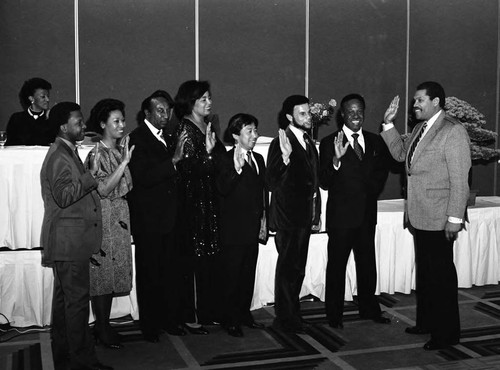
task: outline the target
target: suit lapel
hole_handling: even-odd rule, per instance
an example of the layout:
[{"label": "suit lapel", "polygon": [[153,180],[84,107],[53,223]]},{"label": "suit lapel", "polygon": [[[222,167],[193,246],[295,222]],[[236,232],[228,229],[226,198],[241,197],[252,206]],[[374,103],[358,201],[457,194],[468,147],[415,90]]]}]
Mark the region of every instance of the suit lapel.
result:
[{"label": "suit lapel", "polygon": [[427,146],[431,143],[443,124],[445,113],[442,111],[432,126],[418,144],[413,155],[412,164],[416,162]]},{"label": "suit lapel", "polygon": [[64,140],[57,138],[59,139],[61,148],[66,151],[69,156],[73,158],[74,161],[76,166],[81,174],[85,173],[85,169],[81,160],[77,155],[67,144]]},{"label": "suit lapel", "polygon": [[156,151],[159,153],[163,153],[164,154],[168,153],[168,148],[161,142],[157,139],[148,127],[147,127],[145,123],[144,125],[140,127],[143,129],[143,135],[146,142],[150,142],[146,145],[150,145]]},{"label": "suit lapel", "polygon": [[[307,151],[301,144],[298,140],[294,133],[288,128],[286,130],[287,137],[289,138],[290,143],[292,146],[292,153],[294,152],[299,156],[303,158],[303,161],[308,164],[308,166],[312,168],[312,164],[308,155]],[[317,156],[317,152],[315,155]],[[315,152],[315,150],[312,151]]]}]

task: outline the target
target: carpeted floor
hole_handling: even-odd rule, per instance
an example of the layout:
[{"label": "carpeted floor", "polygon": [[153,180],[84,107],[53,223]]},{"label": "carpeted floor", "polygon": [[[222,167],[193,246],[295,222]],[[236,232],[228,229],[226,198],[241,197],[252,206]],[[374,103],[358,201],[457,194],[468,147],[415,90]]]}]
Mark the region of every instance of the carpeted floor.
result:
[{"label": "carpeted floor", "polygon": [[[344,330],[331,329],[326,322],[322,303],[317,301],[306,301],[301,304],[303,316],[310,324],[306,335],[285,334],[269,327],[264,330],[244,328],[245,337],[241,338],[230,337],[221,327],[215,326],[208,327],[211,333],[207,336],[187,335],[183,337],[163,335],[160,342],[155,344],[143,341],[136,323],[122,319],[114,323],[124,338],[124,349],[114,350],[98,347],[97,351],[101,362],[114,366],[115,370],[158,369],[369,369],[500,369],[500,285],[459,289],[460,312],[462,328],[460,344],[440,351],[427,352],[422,349],[423,344],[429,339],[427,335],[417,336],[404,333],[406,327],[415,324],[415,295],[380,295],[380,301],[386,316],[392,319],[391,325],[383,325],[360,319],[355,302],[346,302]],[[0,335],[0,369],[51,369],[50,357],[48,333],[17,337],[7,341],[5,334]],[[254,311],[255,320],[270,326],[275,314],[272,306]]]}]

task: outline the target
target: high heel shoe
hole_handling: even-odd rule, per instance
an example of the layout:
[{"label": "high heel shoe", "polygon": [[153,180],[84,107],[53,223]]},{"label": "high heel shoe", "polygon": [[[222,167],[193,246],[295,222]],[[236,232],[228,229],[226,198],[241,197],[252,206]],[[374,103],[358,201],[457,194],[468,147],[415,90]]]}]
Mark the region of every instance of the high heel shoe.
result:
[{"label": "high heel shoe", "polygon": [[[116,333],[114,333],[115,335],[103,335],[98,331],[94,329],[94,333],[95,343],[97,346],[102,344],[105,347],[112,349],[119,349],[123,348],[123,346],[120,342],[120,335]],[[116,337],[111,339],[109,337]]]}]

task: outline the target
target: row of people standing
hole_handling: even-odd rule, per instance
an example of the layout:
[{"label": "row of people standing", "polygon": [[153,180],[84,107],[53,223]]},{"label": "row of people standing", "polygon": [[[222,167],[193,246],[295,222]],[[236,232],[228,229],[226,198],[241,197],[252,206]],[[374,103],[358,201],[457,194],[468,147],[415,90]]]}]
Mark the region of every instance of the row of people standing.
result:
[{"label": "row of people standing", "polygon": [[[172,335],[183,335],[187,332],[204,335],[208,334],[207,326],[221,321],[231,335],[242,336],[241,323],[253,327],[262,327],[252,319],[250,308],[258,249],[257,233],[248,240],[239,228],[255,230],[264,211],[264,180],[265,168],[262,157],[255,155],[260,169],[252,175],[240,162],[238,186],[226,182],[233,178],[234,163],[207,120],[212,106],[210,87],[206,81],[193,81],[184,82],[179,88],[174,102],[165,91],[155,92],[143,102],[144,123],[130,134],[130,145],[135,145],[135,152],[130,164],[134,188],[128,197],[132,216],[132,232],[136,246],[137,293],[141,320],[140,324],[146,341],[157,342],[163,330]],[[253,129],[246,142],[237,146],[237,155],[241,160],[242,150],[252,150],[257,138],[256,129],[258,122],[253,116],[239,114],[231,119],[228,127],[238,126],[233,137],[237,144],[248,128]],[[164,135],[164,128],[173,114],[173,107],[180,122],[173,136]],[[248,180],[253,181],[251,189],[260,195],[252,199],[252,205],[243,189]],[[242,305],[238,303],[240,283],[246,286]],[[228,198],[248,203],[249,207],[230,208],[235,203]],[[249,253],[250,257],[233,258],[241,255],[233,251],[239,247]],[[249,224],[241,224],[241,218],[250,213]]]},{"label": "row of people standing", "polygon": [[[244,174],[254,173],[264,179],[264,162],[244,144],[255,140],[257,135],[243,132],[242,128],[258,124],[252,118],[232,133],[237,147],[228,154],[204,118],[210,113],[211,102],[208,83],[191,80],[181,86],[175,100],[182,120],[174,137],[163,136],[163,129],[172,113],[173,101],[167,93],[159,91],[144,100],[142,107],[146,122],[130,134],[130,140],[120,152],[125,163],[129,161],[134,187],[127,196],[132,218],[131,226],[136,244],[137,286],[142,329],[146,339],[156,343],[162,330],[175,335],[183,335],[186,330],[196,334],[208,334],[202,323],[213,323],[219,313],[213,273],[217,268],[215,256],[222,251],[220,260],[231,262],[236,254],[223,256],[231,242],[220,242],[224,227],[218,223],[221,218],[220,189],[230,189],[237,183],[225,182]],[[304,274],[310,232],[319,222],[319,185],[330,191],[327,213],[327,227],[329,234],[329,265],[327,269],[327,316],[332,327],[342,328],[343,282],[348,253],[354,249],[358,274],[361,316],[382,323],[390,323],[389,319],[383,317],[374,296],[376,276],[373,241],[377,197],[387,173],[381,161],[385,149],[378,136],[361,131],[364,115],[364,100],[357,94],[345,98],[341,105],[345,125],[339,132],[321,141],[321,164],[317,152],[306,133],[310,127],[309,100],[302,96],[291,96],[283,102],[282,113],[289,125],[271,144],[268,159],[267,182],[273,194],[269,215],[271,228],[276,230],[276,244],[279,254],[276,273],[276,317],[274,327],[301,334],[306,329],[300,315],[298,297]],[[242,336],[240,323],[258,328],[249,311],[249,302],[247,296],[240,312],[226,312],[222,318],[231,335]],[[425,87],[416,107],[417,112],[440,114],[441,110],[436,107],[445,96],[435,96],[431,87]],[[458,341],[455,337],[432,338],[426,349],[434,349]],[[435,330],[440,324],[434,321],[422,330],[417,319],[417,328],[407,331],[412,334]],[[344,217],[352,208],[346,199],[358,205],[361,211],[357,217]],[[97,177],[97,154],[87,160],[91,172]],[[452,241],[458,231],[446,223],[445,239]],[[387,121],[393,119],[397,110],[397,102],[393,101],[386,114]],[[68,136],[66,123],[60,126],[60,134]],[[334,197],[341,187],[345,185],[345,196]],[[118,119],[115,124],[122,135],[124,124]],[[388,141],[392,154],[400,161],[403,155],[395,152]],[[263,188],[260,194],[265,195],[263,181],[259,180],[253,184]],[[243,154],[250,150],[250,160],[245,162]],[[222,302],[235,298],[226,292]],[[121,219],[121,229],[128,230],[128,224]],[[101,248],[100,255],[104,257],[110,254]],[[432,102],[431,108],[426,106],[425,98]],[[102,264],[94,257],[94,267]],[[99,153],[103,146],[97,146],[94,153]],[[232,202],[226,202],[227,210],[231,209]],[[119,178],[126,177],[125,167]],[[453,214],[462,209],[459,203]],[[340,220],[351,219],[344,225]],[[256,251],[249,260],[256,259]]]}]

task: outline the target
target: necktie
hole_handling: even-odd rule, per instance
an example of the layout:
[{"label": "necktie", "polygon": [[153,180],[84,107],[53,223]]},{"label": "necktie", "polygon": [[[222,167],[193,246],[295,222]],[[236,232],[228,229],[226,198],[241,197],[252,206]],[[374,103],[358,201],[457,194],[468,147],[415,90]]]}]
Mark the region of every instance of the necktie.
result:
[{"label": "necktie", "polygon": [[312,158],[312,145],[311,140],[308,134],[306,133],[304,133],[304,139],[306,146],[306,150],[309,157]]},{"label": "necktie", "polygon": [[418,144],[422,137],[427,125],[427,120],[423,125],[417,136],[413,142],[408,153],[408,157],[407,155],[408,161],[408,167],[410,168],[413,155],[416,148]]},{"label": "necktie", "polygon": [[361,146],[358,141],[359,134],[355,133],[353,135],[352,133],[353,143],[353,148],[356,154],[360,161],[363,159],[363,150]]},{"label": "necktie", "polygon": [[247,161],[249,165],[252,169],[255,173],[256,171],[255,164],[253,162],[251,154],[251,151],[247,151],[246,156],[247,154]]},{"label": "necktie", "polygon": [[166,142],[164,137],[163,132],[162,130],[159,130],[158,133],[159,138],[162,140],[160,140],[165,146],[166,144]]},{"label": "necktie", "polygon": [[83,165],[83,163],[79,155],[78,149],[79,148],[75,147],[74,151],[78,160],[80,163],[81,164]]}]

